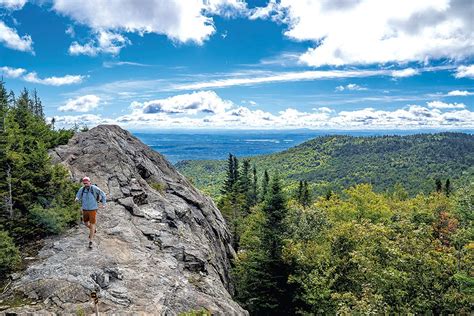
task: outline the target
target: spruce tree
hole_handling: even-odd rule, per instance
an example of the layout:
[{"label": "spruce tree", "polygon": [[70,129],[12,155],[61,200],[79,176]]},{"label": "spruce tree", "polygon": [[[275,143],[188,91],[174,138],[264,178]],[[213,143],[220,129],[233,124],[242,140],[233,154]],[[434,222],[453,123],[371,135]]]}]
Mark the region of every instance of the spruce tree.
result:
[{"label": "spruce tree", "polygon": [[452,190],[450,182],[450,179],[448,178],[445,183],[445,194],[448,198],[450,195]]},{"label": "spruce tree", "polygon": [[436,184],[436,192],[442,192],[442,183],[440,179],[436,179],[435,186]]},{"label": "spruce tree", "polygon": [[308,186],[308,182],[305,180],[302,187],[301,203],[304,207],[308,207],[310,205],[311,199],[311,198]]},{"label": "spruce tree", "polygon": [[268,173],[266,169],[265,168],[262,182],[262,187],[260,200],[263,201],[266,199],[267,194],[269,185],[269,181],[270,181]]},{"label": "spruce tree", "polygon": [[252,186],[251,205],[253,206],[257,204],[258,200],[258,183],[257,170],[255,165],[254,163],[252,170],[252,176],[253,174],[252,181]]},{"label": "spruce tree", "polygon": [[235,162],[234,157],[230,152],[229,155],[227,162],[226,178],[224,182],[223,189],[222,187],[221,192],[223,195],[231,193],[234,188],[235,178]]}]

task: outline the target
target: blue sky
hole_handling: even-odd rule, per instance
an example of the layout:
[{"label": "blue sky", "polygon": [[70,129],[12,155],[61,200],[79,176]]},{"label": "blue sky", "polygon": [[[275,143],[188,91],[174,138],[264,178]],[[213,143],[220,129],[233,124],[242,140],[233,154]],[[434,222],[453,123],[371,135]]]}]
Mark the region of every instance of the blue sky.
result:
[{"label": "blue sky", "polygon": [[38,90],[48,119],[55,118],[57,126],[113,124],[136,130],[155,130],[171,128],[238,129],[466,129],[474,129],[474,28],[472,19],[474,8],[470,0],[419,0],[415,1],[377,0],[252,1],[234,0],[125,0],[103,1],[54,0],[50,1],[0,0],[0,71],[8,88],[18,92],[24,87]]}]

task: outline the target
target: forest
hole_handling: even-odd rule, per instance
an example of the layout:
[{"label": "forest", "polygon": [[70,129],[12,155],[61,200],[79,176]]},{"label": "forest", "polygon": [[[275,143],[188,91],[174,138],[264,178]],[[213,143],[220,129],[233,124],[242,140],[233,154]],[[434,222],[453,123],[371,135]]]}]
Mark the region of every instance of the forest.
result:
[{"label": "forest", "polygon": [[[449,178],[452,183],[458,185],[466,185],[474,175],[474,135],[464,133],[445,132],[432,134],[418,134],[406,136],[388,135],[384,136],[358,137],[339,135],[330,135],[313,139],[284,151],[273,154],[249,157],[251,164],[255,164],[259,171],[259,176],[263,177],[263,170],[274,173],[279,173],[286,188],[296,190],[300,181],[308,181],[311,192],[317,195],[323,195],[331,191],[339,192],[351,186],[362,183],[371,183],[375,192],[391,190],[398,184],[402,184],[411,196],[421,193],[427,194],[432,191],[433,183],[437,180],[445,181]],[[189,160],[179,162],[176,166],[178,170],[189,178],[197,187],[216,199],[220,198],[220,185],[225,178],[226,160]]]},{"label": "forest", "polygon": [[47,235],[60,233],[72,225],[78,222],[80,214],[77,203],[73,202],[78,185],[71,182],[66,169],[59,165],[53,165],[48,154],[48,150],[65,143],[74,135],[74,129],[55,129],[54,122],[47,123],[44,116],[42,103],[35,90],[31,92],[25,89],[17,96],[12,92],[8,92],[4,82],[0,81],[0,226],[0,283],[6,280],[6,274],[25,265],[22,259],[37,248],[37,244]]},{"label": "forest", "polygon": [[247,158],[242,161],[229,154],[225,179],[222,184],[218,204],[232,232],[234,248],[238,251],[232,272],[236,283],[236,298],[252,315],[331,314],[468,314],[472,312],[474,299],[474,281],[472,264],[474,257],[474,228],[473,221],[474,189],[473,184],[453,190],[449,180],[431,182],[432,192],[411,197],[406,189],[398,183],[393,189],[383,193],[374,192],[372,184],[359,184],[346,188],[339,193],[331,192],[318,196],[311,194],[307,181],[300,181],[295,190],[285,190],[280,174],[264,171],[260,180],[256,168]]}]

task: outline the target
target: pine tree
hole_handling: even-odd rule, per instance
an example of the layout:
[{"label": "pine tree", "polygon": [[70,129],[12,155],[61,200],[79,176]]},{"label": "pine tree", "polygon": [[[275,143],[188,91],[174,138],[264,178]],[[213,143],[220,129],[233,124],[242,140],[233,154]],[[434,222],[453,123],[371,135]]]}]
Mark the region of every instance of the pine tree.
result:
[{"label": "pine tree", "polygon": [[268,173],[266,169],[265,169],[262,181],[262,188],[261,192],[262,192],[260,199],[262,201],[264,201],[266,198],[268,190],[269,185],[269,181],[270,181]]},{"label": "pine tree", "polygon": [[301,203],[304,207],[308,207],[310,205],[311,199],[311,198],[308,186],[308,182],[305,180],[303,183],[303,188],[301,198]]},{"label": "pine tree", "polygon": [[252,181],[252,186],[251,205],[253,206],[257,204],[258,200],[258,183],[257,170],[255,165],[254,163],[252,170],[252,176],[253,174]]},{"label": "pine tree", "polygon": [[222,187],[221,192],[223,195],[231,193],[234,188],[234,185],[236,181],[235,174],[236,174],[235,169],[235,161],[234,157],[230,152],[229,155],[227,164],[226,177],[226,178],[224,182],[223,189]]},{"label": "pine tree", "polygon": [[448,198],[449,197],[452,191],[451,185],[450,183],[450,179],[448,178],[445,183],[445,194]]},{"label": "pine tree", "polygon": [[303,182],[301,179],[298,184],[298,188],[296,196],[296,200],[301,204],[302,203],[303,189]]},{"label": "pine tree", "polygon": [[270,287],[266,289],[261,290],[268,295],[268,305],[262,309],[263,314],[270,314],[278,312],[285,314],[289,313],[288,309],[291,308],[291,295],[287,283],[289,275],[289,268],[282,258],[283,240],[285,232],[284,221],[287,213],[286,200],[283,193],[280,178],[276,174],[273,178],[262,210],[266,216],[266,221],[264,229],[264,246],[268,255],[268,261],[266,265],[267,272],[272,276],[273,284],[270,283],[262,284]]}]

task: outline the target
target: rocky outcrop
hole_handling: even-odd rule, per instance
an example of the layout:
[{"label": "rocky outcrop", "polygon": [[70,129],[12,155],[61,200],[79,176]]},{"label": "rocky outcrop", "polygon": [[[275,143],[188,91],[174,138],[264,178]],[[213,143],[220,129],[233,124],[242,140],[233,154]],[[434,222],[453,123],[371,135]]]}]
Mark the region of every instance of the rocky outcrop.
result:
[{"label": "rocky outcrop", "polygon": [[199,192],[160,155],[118,126],[102,125],[85,132],[76,134],[67,145],[61,146],[50,152],[53,160],[67,167],[73,180],[77,181],[86,174],[105,191],[109,200],[107,207],[98,211],[98,221],[95,247],[91,250],[87,248],[87,227],[80,225],[69,230],[66,234],[47,239],[37,262],[31,265],[10,287],[10,295],[26,295],[29,305],[8,311],[17,312],[93,313],[91,293],[96,291],[99,296],[99,311],[109,313],[175,315],[186,311],[206,309],[217,315],[243,315],[248,314],[229,296],[233,289],[229,274],[230,261],[234,254],[223,217],[210,198]]}]

